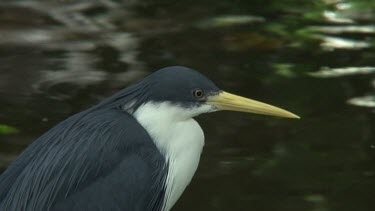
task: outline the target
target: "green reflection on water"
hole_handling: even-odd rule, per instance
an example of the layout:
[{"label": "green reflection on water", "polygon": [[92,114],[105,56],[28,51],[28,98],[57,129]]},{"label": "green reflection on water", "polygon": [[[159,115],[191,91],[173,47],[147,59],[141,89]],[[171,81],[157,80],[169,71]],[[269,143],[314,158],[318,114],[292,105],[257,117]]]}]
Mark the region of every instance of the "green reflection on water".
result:
[{"label": "green reflection on water", "polygon": [[16,128],[8,125],[2,124],[0,124],[0,135],[9,134],[14,134],[19,132],[20,131]]}]

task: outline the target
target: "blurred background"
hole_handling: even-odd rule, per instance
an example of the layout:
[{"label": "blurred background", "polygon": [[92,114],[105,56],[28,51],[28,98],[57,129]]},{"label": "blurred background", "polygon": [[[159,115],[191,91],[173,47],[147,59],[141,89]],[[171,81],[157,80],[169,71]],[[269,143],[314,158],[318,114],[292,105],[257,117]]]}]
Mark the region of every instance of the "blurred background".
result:
[{"label": "blurred background", "polygon": [[184,65],[201,71],[223,89],[285,108],[301,116],[301,120],[289,120],[227,112],[223,112],[199,117],[198,119],[206,134],[206,145],[197,174],[173,210],[222,211],[230,210],[283,211],[375,211],[375,116],[373,112],[375,105],[375,0],[197,0],[175,1],[171,0],[81,1],[11,1],[1,0],[0,7],[0,166],[1,172],[30,143],[53,125],[69,116],[90,106],[159,68],[172,65]]}]

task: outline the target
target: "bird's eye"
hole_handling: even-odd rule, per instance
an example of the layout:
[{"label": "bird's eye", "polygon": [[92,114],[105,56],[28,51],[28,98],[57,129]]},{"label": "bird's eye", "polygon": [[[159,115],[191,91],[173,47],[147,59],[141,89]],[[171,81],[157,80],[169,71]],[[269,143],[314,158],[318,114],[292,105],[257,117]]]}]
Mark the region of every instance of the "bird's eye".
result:
[{"label": "bird's eye", "polygon": [[204,95],[204,91],[200,89],[197,89],[193,91],[193,95],[196,99],[197,97],[198,99],[203,97]]}]

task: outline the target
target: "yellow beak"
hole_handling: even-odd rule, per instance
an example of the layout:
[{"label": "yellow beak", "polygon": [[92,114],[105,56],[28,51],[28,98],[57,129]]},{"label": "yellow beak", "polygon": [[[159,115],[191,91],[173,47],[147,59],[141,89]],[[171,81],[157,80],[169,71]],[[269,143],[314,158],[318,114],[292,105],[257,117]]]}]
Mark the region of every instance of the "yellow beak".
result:
[{"label": "yellow beak", "polygon": [[258,114],[276,116],[288,118],[295,118],[299,119],[300,117],[290,112],[280,108],[260,102],[232,94],[225,92],[220,92],[219,94],[208,98],[206,103],[216,106],[220,110],[228,110],[244,112],[254,113]]}]

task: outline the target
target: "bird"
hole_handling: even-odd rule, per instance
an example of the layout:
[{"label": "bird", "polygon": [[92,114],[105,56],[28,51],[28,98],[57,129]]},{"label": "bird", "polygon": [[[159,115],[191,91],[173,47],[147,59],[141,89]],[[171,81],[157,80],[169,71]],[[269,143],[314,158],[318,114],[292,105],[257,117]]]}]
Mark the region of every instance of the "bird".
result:
[{"label": "bird", "polygon": [[224,110],[228,110],[291,118],[300,118],[296,115],[283,109],[223,91],[209,79],[198,71],[182,66],[172,66],[160,69],[141,80],[121,90],[93,106],[71,116],[59,123],[43,134],[27,147],[8,167],[0,176],[0,210],[13,211],[94,211],[99,210],[124,211],[170,211],[192,179],[197,169],[204,144],[204,132],[194,118],[201,114]]}]

